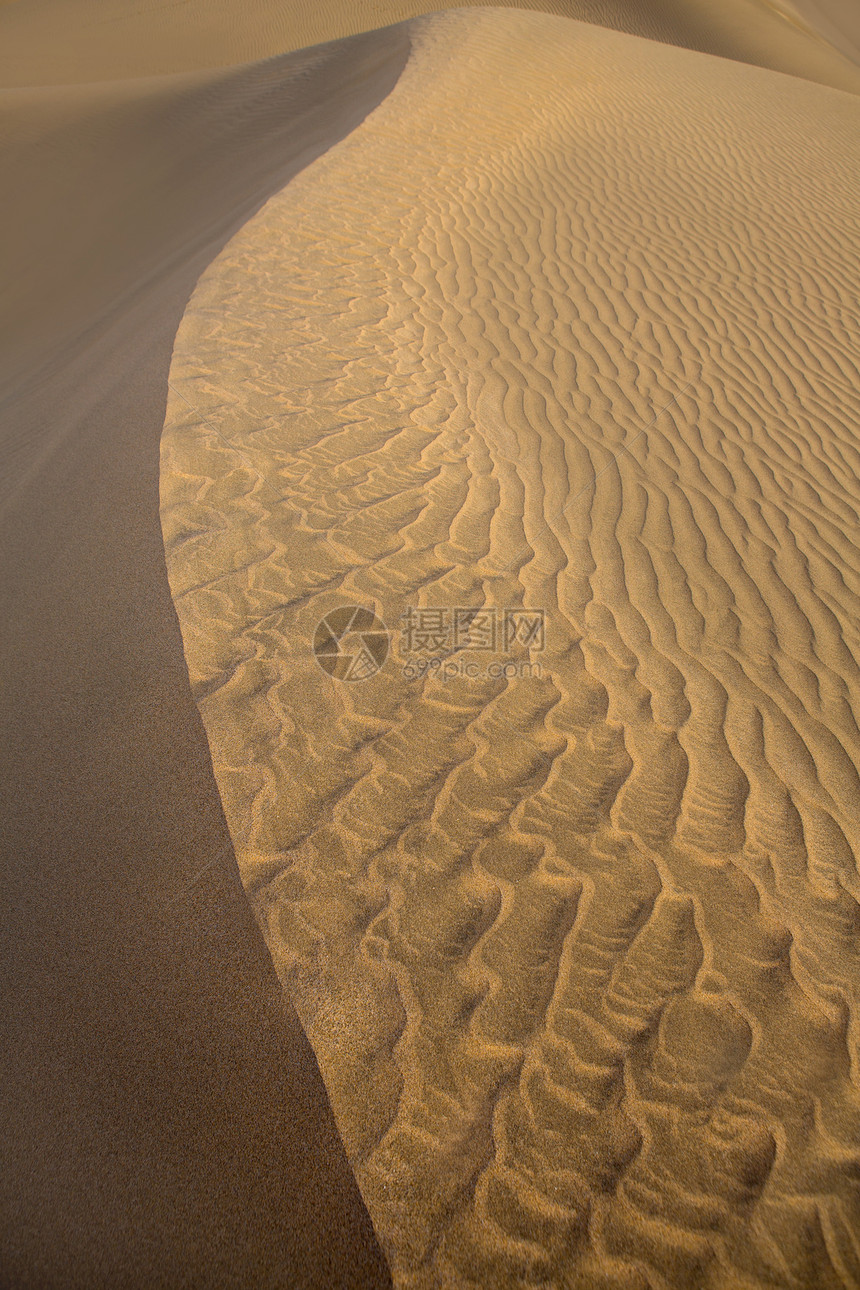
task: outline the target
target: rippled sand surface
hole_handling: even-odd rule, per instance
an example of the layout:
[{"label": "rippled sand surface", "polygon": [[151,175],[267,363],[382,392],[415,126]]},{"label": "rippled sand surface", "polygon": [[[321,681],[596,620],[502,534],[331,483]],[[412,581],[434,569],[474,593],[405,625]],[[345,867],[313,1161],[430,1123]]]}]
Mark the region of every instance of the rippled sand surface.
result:
[{"label": "rippled sand surface", "polygon": [[[177,334],[162,452],[162,519],[172,592],[245,888],[317,1055],[353,1167],[400,1286],[845,1287],[860,1285],[858,1014],[860,787],[858,780],[858,363],[860,103],[850,95],[758,69],[539,14],[462,11],[413,22],[411,58],[394,91],[359,127],[269,201],[202,276]],[[446,651],[445,666],[413,667],[403,614],[543,612],[545,641]],[[380,671],[355,684],[328,675],[311,649],[320,619],[349,604],[370,608],[390,630],[391,650]]]}]

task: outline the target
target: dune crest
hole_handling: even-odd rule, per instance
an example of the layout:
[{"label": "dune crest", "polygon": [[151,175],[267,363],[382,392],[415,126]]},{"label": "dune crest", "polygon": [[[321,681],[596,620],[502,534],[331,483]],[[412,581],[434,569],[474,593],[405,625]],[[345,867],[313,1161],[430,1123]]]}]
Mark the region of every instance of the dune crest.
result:
[{"label": "dune crest", "polygon": [[[162,519],[172,591],[244,885],[315,1051],[368,1208],[400,1286],[859,1286],[857,935],[860,926],[857,497],[858,103],[850,96],[736,64],[537,14],[457,12],[412,23],[413,54],[394,91],[356,130],[268,201],[201,278],[177,335],[162,452]],[[543,610],[545,649],[511,642],[509,676],[482,674],[480,649],[448,655],[478,664],[478,675],[404,675],[404,612]],[[342,605],[368,606],[391,630],[392,652],[377,674],[354,686],[328,676],[311,651],[318,623]]]},{"label": "dune crest", "polygon": [[[241,8],[234,0],[163,0],[153,4],[127,0],[23,0],[5,7],[0,4],[0,86],[40,86],[142,77],[228,66],[259,60],[398,23],[446,7],[437,0],[374,0],[370,5],[336,0],[242,0]],[[860,94],[860,50],[850,34],[857,24],[846,0],[666,0],[517,0],[516,8],[554,14],[770,68]],[[468,0],[477,8],[490,8],[490,0]]]}]

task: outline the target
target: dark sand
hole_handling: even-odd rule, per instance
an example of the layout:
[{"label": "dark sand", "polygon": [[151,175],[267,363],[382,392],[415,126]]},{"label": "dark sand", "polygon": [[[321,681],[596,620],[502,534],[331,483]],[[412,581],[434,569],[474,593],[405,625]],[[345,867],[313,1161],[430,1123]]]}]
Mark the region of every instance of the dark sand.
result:
[{"label": "dark sand", "polygon": [[[168,587],[159,517],[159,449],[173,336],[200,269],[271,192],[353,125],[387,92],[406,56],[406,37],[396,31],[381,38],[358,38],[309,59],[294,55],[227,75],[173,79],[128,93],[111,113],[107,86],[101,107],[71,121],[68,102],[7,104],[13,121],[45,128],[45,143],[3,157],[19,239],[3,277],[32,261],[21,292],[7,291],[5,318],[20,372],[25,348],[36,374],[3,400],[3,825],[5,1037],[2,1072],[2,1284],[9,1287],[386,1285],[388,1274],[346,1159],[312,1051],[279,985],[241,889],[200,720],[190,694],[180,635]],[[170,139],[169,170],[147,140]],[[73,332],[82,319],[92,327],[79,344]]]}]

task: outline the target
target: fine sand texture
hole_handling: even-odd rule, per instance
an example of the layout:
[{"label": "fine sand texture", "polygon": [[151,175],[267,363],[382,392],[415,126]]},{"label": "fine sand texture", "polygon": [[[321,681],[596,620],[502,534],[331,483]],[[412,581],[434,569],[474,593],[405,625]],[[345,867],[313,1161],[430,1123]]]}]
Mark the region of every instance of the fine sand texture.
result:
[{"label": "fine sand texture", "polygon": [[[372,1220],[400,1287],[526,1285],[592,1290],[860,1287],[860,1129],[858,609],[860,101],[834,88],[554,16],[471,8],[410,23],[411,56],[394,89],[357,127],[268,202],[202,275],[176,335],[162,452],[161,514],[172,594],[244,887],[316,1054]],[[390,632],[390,652],[378,671],[380,630],[348,638],[365,680],[339,680],[321,620],[347,605],[373,611]],[[542,612],[545,634],[486,643],[481,624],[525,622]],[[475,611],[466,641],[446,636],[456,609]]]},{"label": "fine sand texture", "polygon": [[282,991],[242,890],[199,716],[193,702],[166,573],[159,515],[159,450],[173,337],[197,276],[241,224],[306,163],[348,132],[391,89],[408,54],[406,36],[398,31],[212,75],[183,74],[142,82],[0,91],[0,161],[3,173],[0,416],[3,468],[0,472],[0,641],[3,810],[0,1101],[0,1283],[4,1290],[239,1290],[386,1286],[387,1270],[340,1140],[314,1055]]}]

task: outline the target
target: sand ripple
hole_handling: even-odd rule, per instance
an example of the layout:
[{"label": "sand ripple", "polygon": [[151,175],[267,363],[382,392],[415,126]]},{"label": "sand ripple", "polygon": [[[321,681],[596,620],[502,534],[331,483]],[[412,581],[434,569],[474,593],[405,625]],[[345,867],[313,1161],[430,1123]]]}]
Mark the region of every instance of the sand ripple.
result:
[{"label": "sand ripple", "polygon": [[[462,12],[415,23],[413,57],[394,93],[356,131],[269,202],[202,277],[177,337],[163,450],[163,524],[173,597],[246,889],[317,1054],[361,1188],[401,1286],[526,1284],[568,1287],[860,1286],[858,963],[860,819],[858,673],[858,102],[779,75],[540,15]],[[408,606],[543,607],[546,650],[511,654],[541,667],[511,678],[406,679],[395,654],[374,678],[354,686],[331,680],[310,654],[315,623],[337,604],[370,605],[393,629]]]}]

